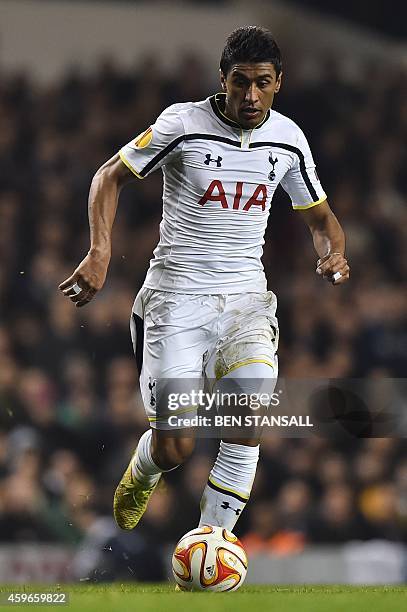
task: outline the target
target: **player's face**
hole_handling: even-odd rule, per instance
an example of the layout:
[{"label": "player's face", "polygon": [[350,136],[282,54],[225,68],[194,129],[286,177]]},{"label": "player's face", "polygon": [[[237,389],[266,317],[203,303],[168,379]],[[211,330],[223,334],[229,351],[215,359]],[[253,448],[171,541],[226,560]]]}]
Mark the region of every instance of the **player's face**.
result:
[{"label": "player's face", "polygon": [[251,129],[262,122],[267,112],[272,105],[275,93],[279,91],[281,83],[281,74],[277,77],[273,63],[267,62],[263,63],[245,63],[233,65],[226,77],[221,71],[221,85],[226,94],[226,101],[225,114],[245,129]]}]

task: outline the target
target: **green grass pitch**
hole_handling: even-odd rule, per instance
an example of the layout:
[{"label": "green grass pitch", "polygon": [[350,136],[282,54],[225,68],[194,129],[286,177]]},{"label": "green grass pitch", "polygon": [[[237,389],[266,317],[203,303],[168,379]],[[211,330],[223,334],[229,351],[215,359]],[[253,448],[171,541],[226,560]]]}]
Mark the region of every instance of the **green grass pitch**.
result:
[{"label": "green grass pitch", "polygon": [[[196,612],[218,612],[222,611],[245,612],[269,611],[276,612],[405,612],[407,608],[407,587],[353,587],[342,585],[304,586],[286,585],[244,586],[235,593],[196,593],[174,592],[174,583],[152,585],[148,584],[120,583],[100,585],[89,584],[61,585],[57,587],[34,585],[1,585],[0,593],[7,591],[33,593],[67,591],[70,599],[68,604],[62,606],[49,605],[45,608],[61,609],[67,612],[134,612],[182,612],[189,610]],[[14,605],[2,608],[32,608],[32,604]]]}]

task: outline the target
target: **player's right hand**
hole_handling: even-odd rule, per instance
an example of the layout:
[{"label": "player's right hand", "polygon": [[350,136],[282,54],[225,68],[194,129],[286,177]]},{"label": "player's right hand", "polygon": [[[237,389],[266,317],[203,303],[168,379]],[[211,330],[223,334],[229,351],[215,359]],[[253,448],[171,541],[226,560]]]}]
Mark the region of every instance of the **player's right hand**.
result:
[{"label": "player's right hand", "polygon": [[[316,270],[317,274],[322,276],[326,280],[330,282],[334,285],[342,284],[348,280],[350,275],[350,268],[347,261],[342,253],[330,253],[321,258],[317,262],[317,266]],[[335,274],[338,274],[338,278],[335,278]]]},{"label": "player's right hand", "polygon": [[110,256],[89,253],[81,262],[70,277],[63,281],[58,287],[66,297],[70,298],[73,303],[78,307],[86,305],[103,286],[105,281],[110,260]]}]

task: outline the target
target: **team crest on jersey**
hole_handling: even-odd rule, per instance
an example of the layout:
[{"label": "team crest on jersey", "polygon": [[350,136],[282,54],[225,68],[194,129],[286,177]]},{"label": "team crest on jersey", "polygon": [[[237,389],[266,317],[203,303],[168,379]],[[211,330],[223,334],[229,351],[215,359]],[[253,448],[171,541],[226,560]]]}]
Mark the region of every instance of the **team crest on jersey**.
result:
[{"label": "team crest on jersey", "polygon": [[276,176],[275,171],[275,165],[278,161],[278,159],[277,157],[273,158],[273,152],[271,151],[269,155],[269,161],[272,166],[272,170],[270,172],[268,176],[269,180],[272,181],[274,180]]},{"label": "team crest on jersey", "polygon": [[134,145],[138,148],[143,148],[147,147],[150,143],[152,139],[153,133],[151,126],[149,128],[142,133],[138,135],[134,142]]}]

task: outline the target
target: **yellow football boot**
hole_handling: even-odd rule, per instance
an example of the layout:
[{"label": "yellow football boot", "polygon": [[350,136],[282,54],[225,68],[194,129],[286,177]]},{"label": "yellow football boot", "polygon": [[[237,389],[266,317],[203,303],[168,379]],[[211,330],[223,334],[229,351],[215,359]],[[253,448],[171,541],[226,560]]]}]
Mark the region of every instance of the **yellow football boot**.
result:
[{"label": "yellow football boot", "polygon": [[146,485],[138,481],[133,477],[132,470],[132,463],[134,454],[116,489],[114,496],[113,508],[115,521],[121,529],[128,530],[134,529],[146,510],[149,499],[157,485],[159,480],[153,485]]}]

